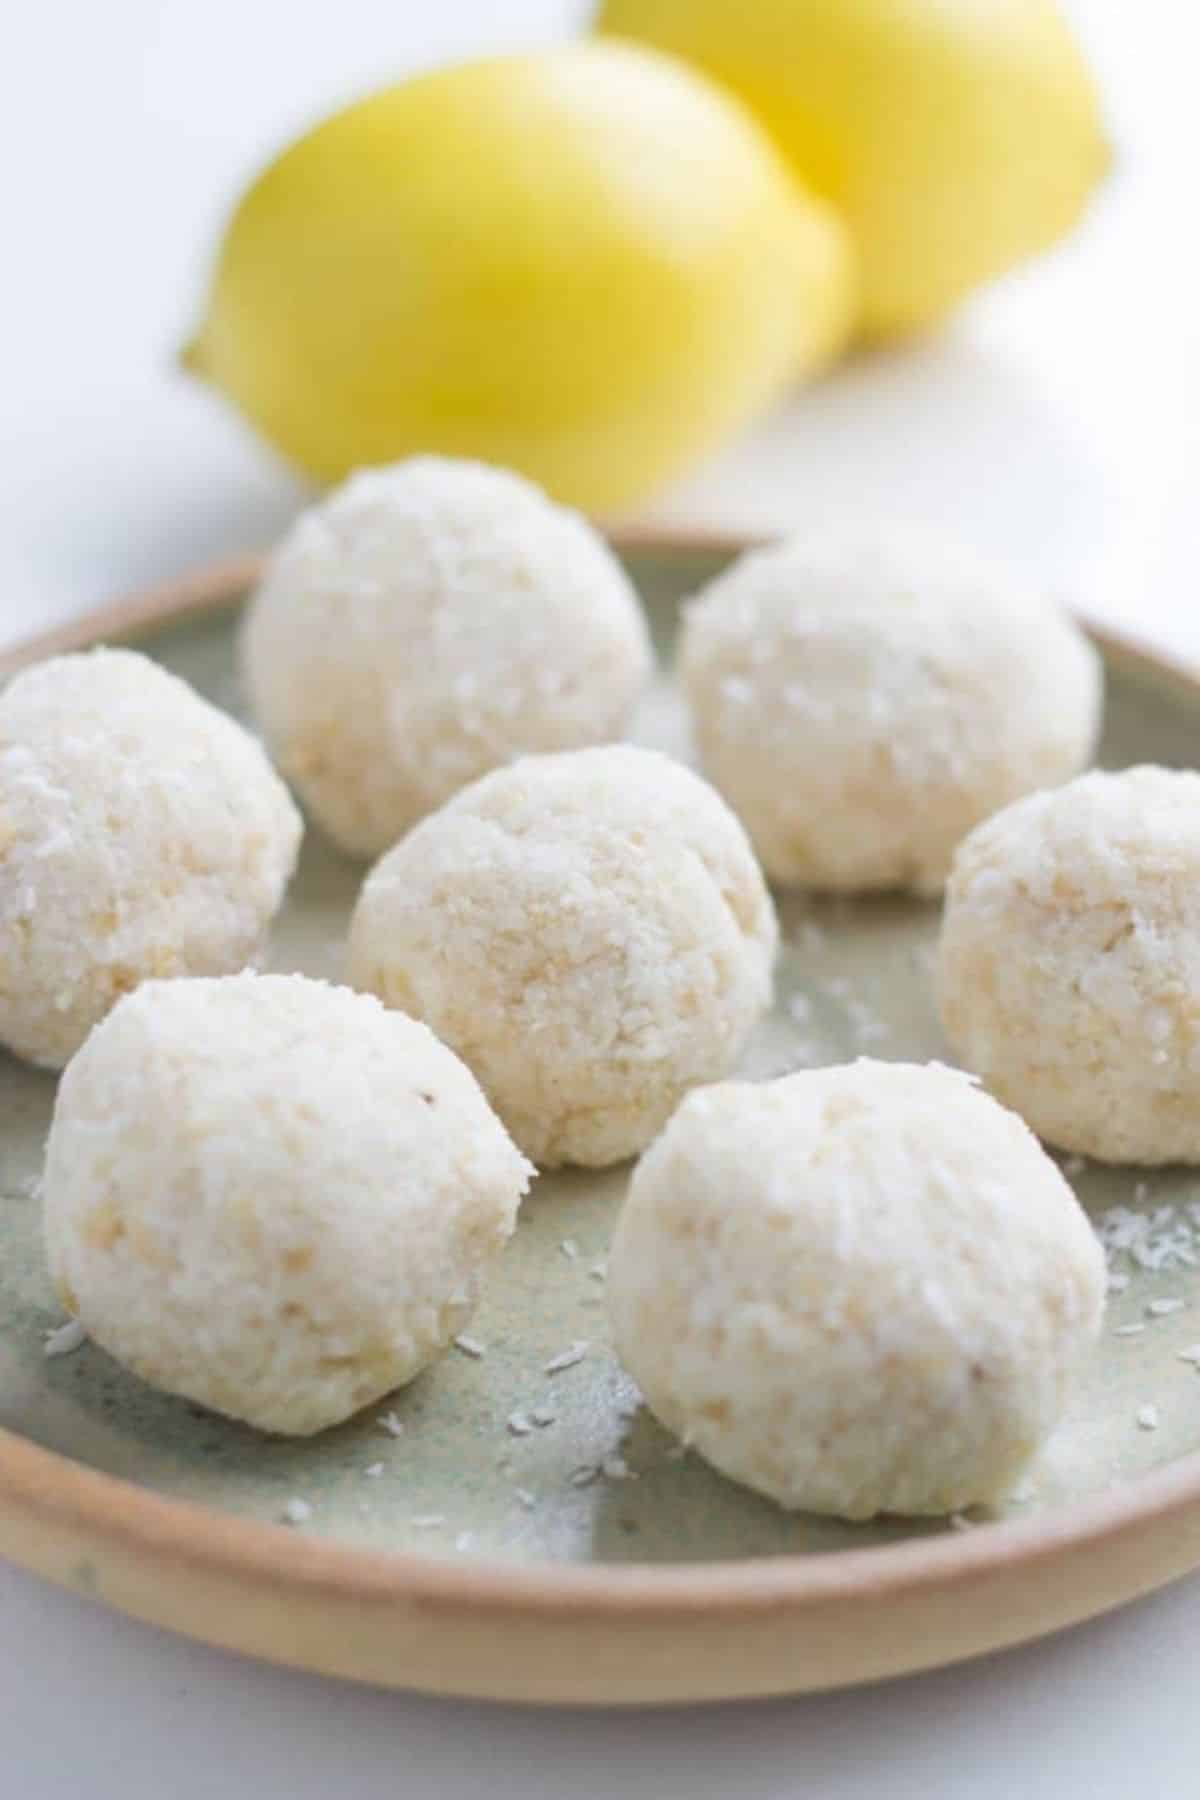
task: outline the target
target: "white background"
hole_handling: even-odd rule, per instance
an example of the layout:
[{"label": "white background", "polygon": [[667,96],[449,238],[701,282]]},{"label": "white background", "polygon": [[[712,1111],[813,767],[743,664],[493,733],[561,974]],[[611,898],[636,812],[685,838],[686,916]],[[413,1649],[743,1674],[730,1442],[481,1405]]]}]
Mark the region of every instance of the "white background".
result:
[{"label": "white background", "polygon": [[[7,16],[0,86],[3,252],[0,273],[0,642],[224,552],[267,543],[294,510],[301,491],[216,400],[174,370],[173,353],[194,319],[211,242],[237,185],[263,155],[327,106],[417,65],[562,34],[584,9],[557,0],[160,0],[49,0]],[[355,1691],[239,1662],[121,1621],[0,1567],[0,1792],[27,1800],[227,1796],[268,1800],[381,1794],[646,1800],[888,1795],[893,1800],[1126,1799],[1194,1796],[1200,1744],[1193,1647],[1200,1639],[1200,1579],[1044,1645],[871,1691],[756,1706],[646,1715],[530,1713]],[[835,508],[919,516],[995,550],[1093,615],[1200,660],[1200,614],[1194,601],[1200,447],[1200,287],[1190,254],[1196,226],[1198,28],[1180,0],[1082,0],[1073,8],[1106,87],[1118,161],[1101,203],[1070,248],[998,288],[935,341],[852,364],[653,508],[658,519],[769,527]]]}]

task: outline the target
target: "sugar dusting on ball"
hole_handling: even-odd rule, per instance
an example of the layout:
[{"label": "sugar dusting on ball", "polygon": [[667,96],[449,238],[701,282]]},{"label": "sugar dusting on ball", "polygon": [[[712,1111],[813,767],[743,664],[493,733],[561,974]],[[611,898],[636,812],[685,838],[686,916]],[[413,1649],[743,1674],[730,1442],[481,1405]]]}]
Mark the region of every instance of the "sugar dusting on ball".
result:
[{"label": "sugar dusting on ball", "polygon": [[360,472],[298,520],[277,551],[249,610],[243,641],[244,668],[255,709],[281,766],[330,836],[355,855],[377,855],[468,782],[523,753],[568,749],[621,737],[652,667],[648,633],[636,598],[620,563],[591,525],[513,473],[470,462],[422,456],[394,466]]},{"label": "sugar dusting on ball", "polygon": [[863,1061],[757,1084],[727,1083],[690,1094],[637,1166],[610,1250],[606,1293],[617,1352],[657,1417],[721,1471],[786,1506],[859,1519],[882,1513],[941,1514],[1003,1497],[1060,1417],[1078,1369],[1101,1328],[1106,1272],[1099,1244],[1064,1178],[1023,1123],[954,1070]]},{"label": "sugar dusting on ball", "polygon": [[423,1025],[385,1009],[373,998],[294,976],[246,976],[147,984],[117,1006],[69,1065],[60,1088],[47,1150],[44,1219],[48,1260],[59,1294],[93,1339],[148,1382],[268,1431],[307,1435],[340,1421],[414,1376],[466,1326],[488,1273],[510,1235],[531,1170],[509,1140],[469,1072]]},{"label": "sugar dusting on ball", "polygon": [[517,1142],[536,1163],[608,1164],[634,1153],[654,1136],[688,1088],[728,1073],[770,1001],[777,930],[773,907],[743,830],[716,792],[691,771],[661,754],[629,746],[613,746],[524,760],[485,777],[415,829],[370,873],[351,930],[350,966],[353,983],[422,1018],[469,1063]]},{"label": "sugar dusting on ball", "polygon": [[1102,693],[1100,658],[1078,628],[1052,605],[961,549],[920,532],[890,530],[870,535],[819,531],[746,554],[707,587],[686,610],[680,666],[704,767],[744,821],[768,874],[782,882],[835,890],[906,889],[932,894],[942,889],[955,845],[976,823],[1021,794],[1069,779],[1091,760],[1098,732]]},{"label": "sugar dusting on ball", "polygon": [[299,814],[260,746],[243,728],[167,671],[134,651],[99,650],[46,661],[18,675],[0,698],[0,1041],[31,1061],[60,1067],[119,997],[150,977],[236,972],[256,956],[292,873],[302,829]]}]

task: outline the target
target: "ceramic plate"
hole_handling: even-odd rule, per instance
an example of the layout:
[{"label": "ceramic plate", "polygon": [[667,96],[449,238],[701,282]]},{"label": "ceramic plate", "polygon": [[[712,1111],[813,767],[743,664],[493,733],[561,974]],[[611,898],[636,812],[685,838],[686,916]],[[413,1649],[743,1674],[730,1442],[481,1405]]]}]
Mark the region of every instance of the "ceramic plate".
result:
[{"label": "ceramic plate", "polygon": [[[94,1346],[47,1359],[44,1338],[61,1321],[41,1256],[36,1185],[54,1090],[52,1078],[0,1059],[0,1550],[35,1570],[142,1617],[221,1644],[328,1672],[445,1692],[556,1701],[693,1699],[799,1690],[915,1669],[1029,1637],[1133,1597],[1200,1560],[1200,1371],[1179,1355],[1200,1339],[1200,1183],[1190,1173],[1068,1169],[1084,1203],[1127,1248],[1112,1255],[1120,1287],[1088,1382],[1016,1501],[999,1513],[941,1522],[852,1525],[783,1513],[678,1449],[638,1403],[609,1349],[603,1303],[603,1257],[627,1171],[542,1177],[471,1332],[483,1354],[458,1349],[386,1404],[313,1441],[274,1441],[145,1387]],[[895,899],[840,904],[785,895],[777,1009],[748,1053],[747,1071],[760,1075],[867,1054],[891,1058],[946,1057],[929,997],[936,907]],[[237,611],[254,566],[242,561],[113,611],[9,658],[6,669],[54,649],[100,641],[135,643],[224,706],[241,711],[233,653]],[[1191,763],[1200,740],[1200,689],[1192,677],[1111,642],[1105,763]],[[273,948],[273,966],[337,978],[360,870],[311,833]],[[717,570],[731,545],[646,539],[625,549],[666,660],[679,598]],[[638,727],[642,740],[683,750],[685,725],[666,685],[651,694]],[[555,1374],[549,1367],[573,1346],[585,1353]]]}]

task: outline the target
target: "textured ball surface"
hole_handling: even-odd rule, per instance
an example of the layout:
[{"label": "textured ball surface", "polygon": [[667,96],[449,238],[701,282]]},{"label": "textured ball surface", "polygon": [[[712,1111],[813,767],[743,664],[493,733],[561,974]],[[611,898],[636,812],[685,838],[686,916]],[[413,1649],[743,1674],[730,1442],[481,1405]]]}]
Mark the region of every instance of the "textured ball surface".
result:
[{"label": "textured ball surface", "polygon": [[1042,1137],[1064,1149],[1119,1163],[1200,1162],[1200,774],[1142,766],[1116,774],[1095,772],[1051,793],[1033,795],[980,826],[961,846],[949,884],[936,979],[943,1025],[958,1054],[1004,1102],[1016,1108]]},{"label": "textured ball surface", "polygon": [[719,796],[690,770],[662,755],[627,745],[524,760],[481,780],[415,829],[370,873],[350,931],[351,979],[395,1006],[422,1018],[466,1060],[521,1148],[538,1163],[608,1164],[636,1152],[655,1135],[689,1087],[726,1075],[770,1001],[777,930],[773,907],[744,832]]},{"label": "textured ball surface", "polygon": [[105,1349],[151,1383],[268,1431],[306,1435],[338,1422],[417,1374],[467,1322],[488,1269],[511,1233],[529,1171],[461,1062],[422,1026],[361,995],[296,976],[246,976],[147,985],[117,1006],[69,1065],[61,1083],[48,1145],[45,1179],[45,1237],[51,1272],[65,1305]]},{"label": "textured ball surface", "polygon": [[0,1041],[32,1062],[62,1066],[119,997],[150,977],[221,974],[241,969],[257,955],[293,870],[301,833],[299,814],[259,745],[241,726],[148,658],[130,651],[99,650],[47,661],[22,672],[0,697]]},{"label": "textured ball surface", "polygon": [[1102,682],[1099,656],[1071,620],[957,548],[914,534],[889,533],[859,540],[836,534],[798,538],[741,557],[687,608],[680,661],[705,769],[744,821],[768,874],[780,881],[836,890],[905,889],[940,892],[957,842],[980,820],[1025,792],[1073,777],[1093,754],[1100,721]]},{"label": "textured ball surface", "polygon": [[1025,1126],[954,1070],[864,1061],[757,1084],[727,1083],[691,1094],[637,1166],[609,1253],[607,1294],[617,1352],[658,1418],[724,1473],[789,1507],[862,1519],[879,1513],[938,1514],[1002,1497],[1061,1415],[1076,1370],[1100,1330],[1105,1290],[1104,1255],[1068,1185]]},{"label": "textured ball surface", "polygon": [[517,475],[475,463],[426,457],[358,474],[300,518],[280,546],[250,607],[243,640],[243,665],[255,708],[280,765],[328,834],[354,855],[377,855],[471,780],[523,753],[574,748],[621,736],[652,667],[648,635],[636,597],[617,559],[590,525]]}]

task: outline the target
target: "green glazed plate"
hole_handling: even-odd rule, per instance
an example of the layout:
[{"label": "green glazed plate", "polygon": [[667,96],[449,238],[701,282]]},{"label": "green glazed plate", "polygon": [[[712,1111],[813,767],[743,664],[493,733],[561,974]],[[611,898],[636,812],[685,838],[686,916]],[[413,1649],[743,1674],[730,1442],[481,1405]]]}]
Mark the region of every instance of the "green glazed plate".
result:
[{"label": "green glazed plate", "polygon": [[[139,1615],[227,1645],[359,1678],[500,1697],[588,1701],[698,1698],[814,1687],[914,1668],[1033,1635],[1127,1599],[1200,1560],[1200,1370],[1179,1355],[1199,1340],[1200,1183],[1189,1171],[1067,1170],[1093,1216],[1122,1205],[1150,1218],[1152,1246],[1174,1226],[1177,1248],[1158,1269],[1122,1255],[1100,1352],[1069,1416],[1005,1512],[942,1522],[850,1524],[785,1513],[683,1454],[639,1404],[609,1349],[603,1301],[604,1254],[628,1171],[541,1177],[463,1347],[384,1404],[313,1441],[272,1440],[146,1387],[94,1346],[48,1358],[44,1339],[62,1321],[41,1256],[37,1184],[54,1079],[0,1057],[0,1551]],[[852,1058],[948,1059],[929,996],[937,907],[895,898],[849,903],[783,895],[778,1005],[745,1060],[756,1076]],[[254,566],[244,560],[118,609],[8,658],[5,670],[52,651],[98,641],[135,643],[231,711],[242,712],[234,659],[235,618]],[[1190,764],[1200,735],[1200,689],[1193,678],[1129,648],[1106,643],[1109,689],[1103,762]],[[298,876],[275,934],[271,966],[341,979],[347,920],[363,873],[310,830]],[[717,570],[735,546],[713,541],[643,539],[624,550],[668,663],[678,600]],[[664,680],[645,703],[637,736],[686,755],[686,729],[677,698]],[[555,1373],[547,1365],[582,1345],[583,1357]]]}]

